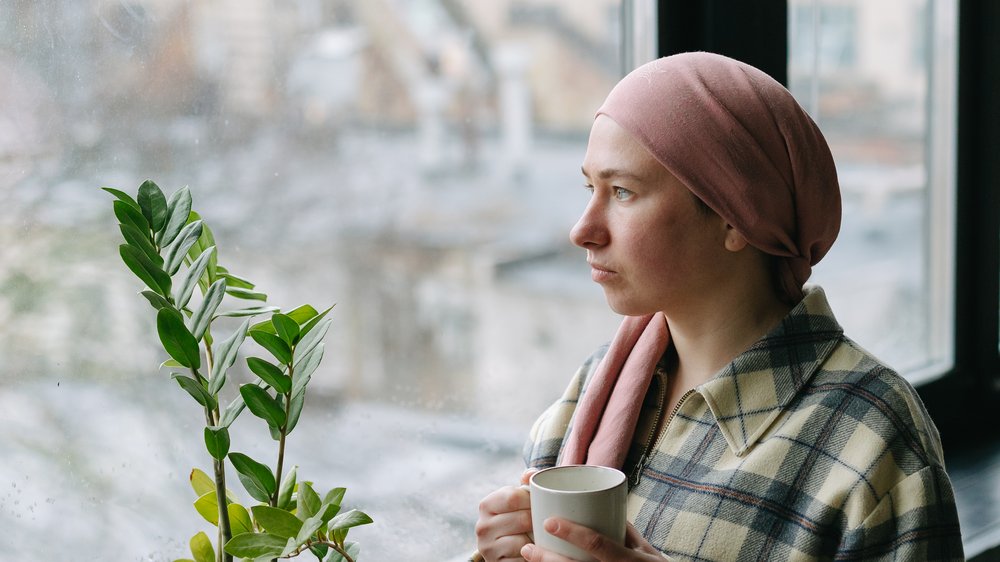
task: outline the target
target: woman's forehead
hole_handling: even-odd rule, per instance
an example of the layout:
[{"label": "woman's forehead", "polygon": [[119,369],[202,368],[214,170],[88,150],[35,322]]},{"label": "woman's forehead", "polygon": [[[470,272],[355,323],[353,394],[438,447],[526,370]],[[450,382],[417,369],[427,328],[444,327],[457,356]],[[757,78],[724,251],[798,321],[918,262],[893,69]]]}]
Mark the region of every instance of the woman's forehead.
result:
[{"label": "woman's forehead", "polygon": [[647,178],[651,175],[660,175],[668,172],[655,158],[652,154],[627,131],[607,116],[599,115],[593,124],[582,168],[584,176],[594,179],[629,178]]}]

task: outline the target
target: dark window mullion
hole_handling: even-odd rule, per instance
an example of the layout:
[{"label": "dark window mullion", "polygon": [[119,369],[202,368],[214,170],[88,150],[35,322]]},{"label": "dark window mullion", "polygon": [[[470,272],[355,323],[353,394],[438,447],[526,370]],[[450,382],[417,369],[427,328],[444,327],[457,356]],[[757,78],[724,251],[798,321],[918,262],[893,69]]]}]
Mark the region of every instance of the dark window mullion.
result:
[{"label": "dark window mullion", "polygon": [[759,0],[751,2],[744,0],[658,0],[658,43],[661,56],[690,51],[708,51],[726,55],[745,62],[763,70],[780,82],[787,85],[787,2],[783,0]]},{"label": "dark window mullion", "polygon": [[1000,194],[1000,107],[996,103],[996,94],[1000,89],[1000,42],[995,40],[1000,30],[1000,2],[968,2],[959,3],[959,26],[956,242],[956,281],[955,374],[921,391],[944,433],[970,440],[995,434],[989,417],[997,404],[996,384],[1000,373],[998,346],[1000,334]]}]

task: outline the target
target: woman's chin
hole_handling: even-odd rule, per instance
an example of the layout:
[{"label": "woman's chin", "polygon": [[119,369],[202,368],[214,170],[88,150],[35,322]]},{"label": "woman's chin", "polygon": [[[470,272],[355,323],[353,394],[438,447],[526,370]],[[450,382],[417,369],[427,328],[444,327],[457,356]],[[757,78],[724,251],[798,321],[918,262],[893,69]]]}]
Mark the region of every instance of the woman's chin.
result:
[{"label": "woman's chin", "polygon": [[651,307],[645,306],[630,300],[611,294],[606,291],[606,298],[609,308],[617,314],[624,316],[644,316],[658,311]]}]

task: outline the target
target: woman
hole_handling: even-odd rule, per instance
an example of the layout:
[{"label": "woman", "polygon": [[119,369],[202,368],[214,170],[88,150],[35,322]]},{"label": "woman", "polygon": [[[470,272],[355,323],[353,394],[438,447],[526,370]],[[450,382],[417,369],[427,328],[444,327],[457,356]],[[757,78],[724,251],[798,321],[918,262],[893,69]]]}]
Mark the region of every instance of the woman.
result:
[{"label": "woman", "polygon": [[[602,285],[611,308],[626,317],[613,341],[584,364],[562,398],[536,421],[525,455],[530,470],[560,464],[598,464],[622,468],[630,478],[627,545],[618,546],[587,529],[556,517],[545,523],[548,531],[592,553],[598,560],[805,560],[820,559],[963,560],[958,519],[936,429],[911,385],[842,334],[820,287],[805,287],[812,267],[827,253],[840,228],[840,196],[833,159],[820,130],[783,87],[758,69],[716,54],[687,53],[652,61],[622,79],[596,114],[582,168],[592,198],[570,237],[586,251],[594,281]],[[524,489],[508,486],[483,499],[477,529],[479,551],[485,560],[564,561],[530,543],[530,500]]]}]

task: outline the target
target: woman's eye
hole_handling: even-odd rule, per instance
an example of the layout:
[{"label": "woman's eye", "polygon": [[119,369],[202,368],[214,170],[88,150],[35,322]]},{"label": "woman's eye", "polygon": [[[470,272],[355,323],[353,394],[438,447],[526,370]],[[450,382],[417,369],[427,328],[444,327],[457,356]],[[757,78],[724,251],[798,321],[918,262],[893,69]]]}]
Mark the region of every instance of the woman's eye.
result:
[{"label": "woman's eye", "polygon": [[594,186],[589,184],[584,184],[584,187],[588,192],[593,193],[594,191]]},{"label": "woman's eye", "polygon": [[615,187],[614,190],[615,198],[620,201],[628,200],[634,193],[624,188],[619,187]]}]

